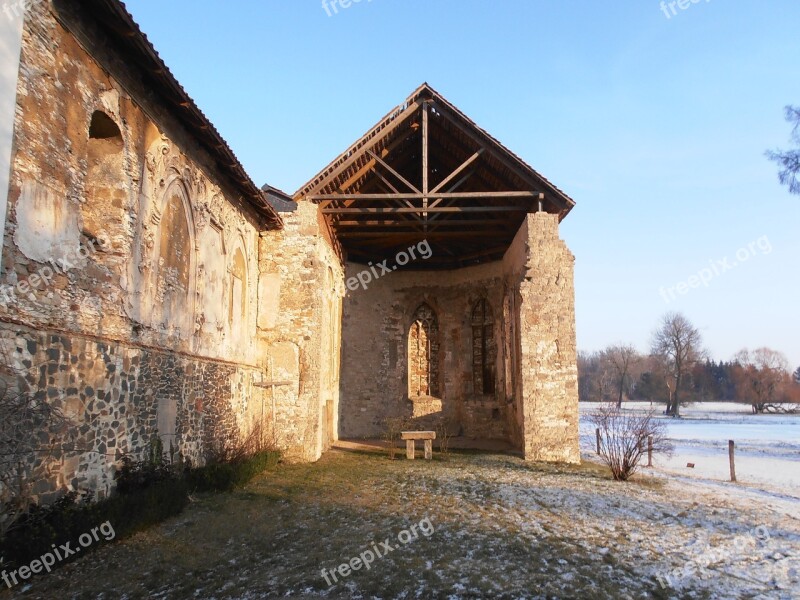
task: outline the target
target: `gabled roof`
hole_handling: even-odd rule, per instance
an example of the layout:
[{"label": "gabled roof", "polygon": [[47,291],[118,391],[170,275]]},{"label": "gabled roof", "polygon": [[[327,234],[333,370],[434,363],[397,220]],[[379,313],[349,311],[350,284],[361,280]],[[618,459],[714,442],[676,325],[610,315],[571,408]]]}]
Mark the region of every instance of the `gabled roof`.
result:
[{"label": "gabled roof", "polygon": [[294,194],[294,200],[318,202],[332,229],[353,261],[369,261],[388,257],[412,243],[428,240],[438,258],[414,268],[450,268],[498,259],[504,253],[527,213],[543,210],[565,217],[575,204],[573,200],[470,119],[427,84],[423,84],[406,100]]},{"label": "gabled roof", "polygon": [[[225,140],[176,79],[148,39],[135,22],[123,3],[118,0],[54,0],[53,4],[59,21],[73,33],[80,42],[86,46],[98,45],[112,50],[121,60],[113,66],[139,71],[140,75],[139,82],[148,93],[156,97],[156,101],[169,111],[215,162],[220,177],[227,179],[249,204],[253,206],[262,217],[269,228],[280,228],[283,224],[281,218],[268,202],[266,197],[251,179]],[[128,90],[133,98],[138,99],[135,90]],[[88,52],[96,56],[92,47],[87,47]],[[108,70],[111,65],[102,65]],[[111,72],[118,79],[119,74]]]}]

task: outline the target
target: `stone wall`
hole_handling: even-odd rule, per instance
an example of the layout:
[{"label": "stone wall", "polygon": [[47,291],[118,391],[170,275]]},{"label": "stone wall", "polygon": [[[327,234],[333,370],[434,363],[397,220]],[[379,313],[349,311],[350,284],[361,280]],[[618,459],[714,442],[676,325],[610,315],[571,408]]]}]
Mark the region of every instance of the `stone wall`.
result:
[{"label": "stone wall", "polygon": [[[259,261],[283,253],[274,245],[283,239],[264,237],[263,217],[243,201],[214,162],[143,85],[138,75],[90,35],[80,41],[57,20],[49,1],[32,4],[23,33],[0,292],[0,350],[4,362],[21,374],[14,388],[65,408],[76,422],[69,443],[54,432],[40,432],[43,447],[56,448],[51,460],[29,464],[29,475],[45,474],[38,491],[80,487],[108,491],[111,471],[123,452],[140,459],[156,433],[185,458],[201,463],[208,445],[243,437],[262,417],[278,445],[303,458],[318,457],[322,447],[317,406],[309,399],[318,397],[318,378],[301,379],[289,344],[298,339],[317,338],[321,324],[300,325],[280,339],[258,335],[262,325],[293,300],[295,271],[285,275],[281,303],[273,303],[282,282],[260,277]],[[274,375],[294,380],[275,390],[275,416],[271,391],[257,385]],[[322,350],[303,361],[318,363]]]},{"label": "stone wall", "polygon": [[290,454],[305,460],[316,460],[338,437],[340,351],[342,298],[344,293],[343,272],[340,260],[334,251],[317,205],[307,202],[298,202],[293,210],[280,213],[286,225],[283,230],[263,233],[259,258],[261,302],[258,321],[258,336],[267,348],[268,362],[273,365],[271,378],[276,381],[292,380],[296,384],[274,388],[281,435],[285,437],[283,446],[290,450]]},{"label": "stone wall", "polygon": [[60,489],[93,489],[101,499],[112,489],[114,470],[124,455],[141,458],[157,431],[166,450],[194,464],[203,463],[205,447],[227,439],[235,439],[254,416],[252,403],[246,401],[254,394],[253,382],[258,376],[256,370],[237,364],[211,360],[85,336],[78,333],[36,331],[24,326],[0,328],[0,342],[11,363],[21,375],[12,391],[46,402],[71,422],[69,432],[40,430],[30,433],[41,439],[41,451],[29,465],[34,498],[45,502],[56,497]]},{"label": "stone wall", "polygon": [[[525,242],[528,249],[525,257],[523,277],[519,280],[520,349],[521,353],[519,402],[520,407],[524,454],[526,459],[570,462],[580,462],[578,427],[577,358],[575,327],[574,257],[558,235],[558,216],[541,212],[530,215],[518,234],[517,247]],[[523,265],[514,261],[517,268]]]},{"label": "stone wall", "polygon": [[[432,428],[443,418],[454,424],[453,432],[472,439],[507,440],[530,460],[579,461],[577,390],[573,272],[574,258],[558,235],[558,216],[540,212],[527,218],[501,262],[450,271],[396,271],[358,287],[357,276],[369,266],[349,262],[346,272],[348,291],[344,301],[340,419],[342,437],[380,437],[389,418],[406,417],[417,428]],[[436,364],[421,367],[420,340],[426,342],[424,355]],[[484,389],[485,378],[493,380],[489,390]],[[428,378],[432,391],[419,383]]]},{"label": "stone wall", "polygon": [[[395,271],[354,290],[353,279],[369,266],[348,262],[345,279],[351,284],[344,301],[341,381],[340,430],[342,437],[378,437],[384,432],[386,419],[403,416],[412,419],[415,427],[431,428],[443,417],[452,424],[453,432],[470,438],[491,439],[507,439],[507,414],[514,406],[506,399],[502,365],[502,306],[504,287],[502,263],[495,263],[452,271]],[[482,388],[475,390],[472,316],[475,306],[484,300],[494,309],[495,321],[491,345],[501,350],[495,353],[497,380],[491,393],[485,395]],[[415,358],[418,338],[414,325],[418,318],[429,310],[418,311],[421,307],[429,307],[436,320],[435,326],[426,325],[427,336],[434,336],[431,346],[436,364],[421,370]],[[429,370],[434,374],[432,396],[419,383]]]}]

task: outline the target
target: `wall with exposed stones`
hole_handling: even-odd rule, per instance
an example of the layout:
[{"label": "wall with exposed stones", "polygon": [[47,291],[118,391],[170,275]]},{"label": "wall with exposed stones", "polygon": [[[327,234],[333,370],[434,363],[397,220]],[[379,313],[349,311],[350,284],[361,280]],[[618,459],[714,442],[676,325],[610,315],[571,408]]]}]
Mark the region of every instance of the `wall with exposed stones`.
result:
[{"label": "wall with exposed stones", "polygon": [[[575,323],[574,257],[558,234],[558,216],[541,212],[528,216],[509,252],[518,249],[514,254],[507,253],[506,258],[511,272],[522,273],[518,283],[520,361],[518,403],[524,455],[527,459],[566,462],[580,462],[578,427],[577,357]],[[527,253],[518,252],[523,246],[527,246]]]},{"label": "wall with exposed stones", "polygon": [[48,499],[60,488],[89,488],[106,495],[112,485],[113,470],[124,453],[141,459],[155,435],[184,459],[201,463],[209,446],[237,440],[263,421],[270,439],[291,458],[314,461],[339,437],[379,437],[388,418],[406,416],[416,428],[431,428],[444,421],[452,432],[469,438],[508,440],[532,459],[578,461],[573,256],[559,238],[557,215],[530,214],[502,261],[448,272],[399,271],[375,278],[363,288],[353,279],[369,267],[351,262],[344,270],[319,208],[309,202],[281,202],[284,229],[268,231],[257,211],[243,201],[214,161],[143,84],[141,78],[80,22],[68,31],[56,17],[51,2],[32,3],[23,31],[0,279],[0,362],[13,370],[0,373],[11,394],[27,394],[62,411],[74,424],[68,431],[37,431],[44,452],[25,465],[37,498]]},{"label": "wall with exposed stones", "polygon": [[[112,484],[111,473],[124,452],[141,459],[156,434],[185,459],[201,463],[209,445],[239,439],[263,419],[271,439],[291,457],[315,460],[335,437],[335,420],[338,386],[333,356],[339,346],[322,335],[335,329],[342,269],[316,223],[316,207],[302,219],[289,218],[287,232],[267,233],[261,215],[242,201],[212,160],[142,84],[138,76],[100,44],[84,49],[91,41],[79,40],[58,21],[49,2],[33,3],[23,33],[8,206],[0,282],[0,361],[20,374],[11,391],[45,399],[73,418],[69,441],[58,432],[39,432],[49,452],[28,465],[28,477],[45,476],[37,486],[37,496],[45,497],[59,487],[95,489],[103,495]],[[262,387],[269,380],[286,380],[279,388]]]},{"label": "wall with exposed stones", "polygon": [[[378,437],[384,432],[387,418],[408,417],[415,428],[433,428],[442,418],[448,422],[453,433],[480,439],[508,439],[507,413],[515,408],[505,393],[503,346],[501,342],[504,286],[502,262],[452,271],[393,271],[360,287],[354,278],[369,269],[367,265],[347,263],[346,281],[350,284],[344,299],[340,415],[340,432],[343,437]],[[497,349],[491,356],[497,376],[493,389],[485,393],[482,385],[476,388],[473,366],[475,360],[472,317],[475,306],[482,301],[493,307],[495,318],[488,345]],[[419,339],[430,342],[432,365],[420,367],[425,358],[418,359]],[[435,315],[435,325],[425,323],[423,335],[418,335],[415,324],[420,316],[428,313]],[[430,386],[424,385],[428,371],[433,375]]]},{"label": "wall with exposed stones", "polygon": [[303,201],[280,213],[285,225],[282,230],[262,233],[262,251],[259,257],[261,306],[259,311],[258,337],[267,347],[267,360],[273,382],[293,381],[291,386],[282,385],[274,388],[279,432],[291,441],[283,445],[304,460],[316,460],[338,438],[339,426],[340,353],[342,300],[344,294],[343,271],[340,260],[334,250],[318,207],[312,203]]},{"label": "wall with exposed stones", "polygon": [[340,417],[342,437],[379,437],[386,429],[386,419],[405,417],[413,428],[432,428],[443,419],[452,424],[452,432],[468,439],[504,440],[522,451],[529,460],[579,461],[578,436],[577,380],[573,274],[574,257],[558,236],[558,215],[539,213],[528,216],[502,261],[451,271],[394,271],[360,286],[357,276],[369,270],[367,265],[348,263],[346,271],[347,294],[344,299]]}]

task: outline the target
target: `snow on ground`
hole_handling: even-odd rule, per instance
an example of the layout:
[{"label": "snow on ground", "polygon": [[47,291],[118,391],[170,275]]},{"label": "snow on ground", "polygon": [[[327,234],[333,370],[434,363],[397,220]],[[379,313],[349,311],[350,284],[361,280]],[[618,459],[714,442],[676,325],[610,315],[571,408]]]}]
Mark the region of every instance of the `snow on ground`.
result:
[{"label": "snow on ground", "polygon": [[[654,405],[644,402],[630,402],[623,405],[624,410],[640,412],[655,410],[667,425],[669,437],[675,446],[673,457],[655,457],[654,462],[657,471],[679,476],[720,482],[729,481],[728,440],[734,440],[737,482],[742,486],[800,498],[800,415],[753,415],[749,405],[733,403],[699,403],[683,408],[681,419],[675,419],[661,415],[664,405]],[[594,428],[586,417],[596,405],[581,403],[581,430],[584,450],[589,451],[594,447]],[[695,468],[688,468],[686,463],[694,463]]]},{"label": "snow on ground", "polygon": [[[465,453],[431,461],[388,460],[385,453],[334,450],[313,465],[284,465],[235,494],[198,497],[183,515],[134,538],[114,544],[31,583],[20,598],[203,598],[253,600],[260,598],[508,598],[659,598],[792,600],[800,597],[800,500],[734,485],[683,479],[663,472],[623,484],[610,480],[607,472],[588,462],[581,466],[528,463],[510,455]],[[320,569],[334,569],[382,540],[396,540],[400,531],[427,518],[435,530],[329,586]]]}]

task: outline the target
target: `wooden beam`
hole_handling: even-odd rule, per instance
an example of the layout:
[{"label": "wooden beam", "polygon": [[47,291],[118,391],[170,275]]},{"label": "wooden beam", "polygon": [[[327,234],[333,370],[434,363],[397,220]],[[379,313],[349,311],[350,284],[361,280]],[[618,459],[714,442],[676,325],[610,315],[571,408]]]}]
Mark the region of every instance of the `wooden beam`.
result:
[{"label": "wooden beam", "polygon": [[[329,164],[322,172],[318,181],[312,180],[306,183],[301,189],[317,189],[328,185],[362,155],[363,150],[368,146],[367,150],[371,149],[383,140],[387,139],[393,132],[415,114],[422,104],[419,100],[410,105],[398,115],[393,115],[395,111],[386,116],[380,123],[361,138],[346,151]],[[338,161],[343,161],[337,166]]]},{"label": "wooden beam", "polygon": [[[398,221],[390,217],[383,219],[357,220],[341,220],[337,222],[337,230],[356,229],[361,229],[367,227],[398,228],[411,226],[416,222],[410,221]],[[500,225],[511,224],[510,222],[494,219],[442,219],[437,225],[439,227],[472,227],[490,225]]]},{"label": "wooden beam", "polygon": [[428,143],[429,133],[429,115],[428,106],[427,103],[423,105],[422,117],[422,189],[424,206],[427,205],[427,199],[429,188],[429,147]]},{"label": "wooden beam", "polygon": [[[429,187],[429,147],[428,143],[429,137],[429,107],[427,102],[423,104],[422,111],[423,115],[422,138],[422,191],[424,196],[422,202],[423,208],[427,208],[429,203],[428,195]],[[426,210],[422,215],[424,231],[427,231],[428,214]]]},{"label": "wooden beam", "polygon": [[[435,213],[477,213],[508,212],[535,212],[535,207],[527,206],[471,206],[467,207],[446,207],[428,208],[426,212]],[[423,212],[423,208],[393,207],[388,207],[354,208],[350,207],[348,208],[325,208],[321,209],[323,214],[402,214],[419,213]]]},{"label": "wooden beam", "polygon": [[[423,200],[426,196],[418,191],[414,193],[380,194],[331,194],[308,196],[309,200],[317,202],[325,202],[347,200],[363,200],[367,201],[374,200],[384,201],[391,200]],[[506,198],[535,199],[540,198],[540,192],[526,191],[491,191],[487,192],[466,192],[438,193],[427,198],[434,197],[438,199],[483,199]]]},{"label": "wooden beam", "polygon": [[[458,116],[454,114],[446,107],[441,106],[437,103],[436,110],[454,126],[466,136],[474,141],[478,146],[484,146],[483,140],[477,138],[475,134],[482,135],[478,132],[470,131],[463,125],[459,121]],[[490,152],[493,157],[523,180],[531,180],[530,174],[526,172],[527,165],[520,164],[502,155],[503,149],[498,152]],[[551,195],[551,197],[556,196],[559,205],[563,208],[570,207],[565,199],[556,195]],[[543,183],[542,177],[535,173],[535,179],[539,179],[539,184]]]},{"label": "wooden beam", "polygon": [[401,181],[417,194],[421,195],[420,189],[418,189],[405,178],[395,170],[382,159],[375,154],[372,150],[368,150],[368,154],[373,157],[376,161],[393,174]]},{"label": "wooden beam", "polygon": [[463,163],[432,190],[430,191],[430,195],[436,194],[439,190],[443,188],[481,156],[486,149],[482,147]]},{"label": "wooden beam", "polygon": [[509,235],[510,230],[495,230],[430,232],[426,233],[411,231],[368,231],[340,231],[337,235],[341,238],[353,239],[374,238],[382,240],[386,238],[399,237],[403,239],[472,239],[486,237],[490,237],[495,238]]},{"label": "wooden beam", "polygon": [[[374,159],[369,159],[365,165],[346,181],[342,185],[338,187],[338,191],[345,194],[353,184],[364,175],[370,171],[377,163]],[[406,141],[406,136],[400,136],[382,150],[382,156],[385,157],[390,154]],[[366,154],[362,155],[366,158]],[[377,171],[376,174],[380,175]]]}]

